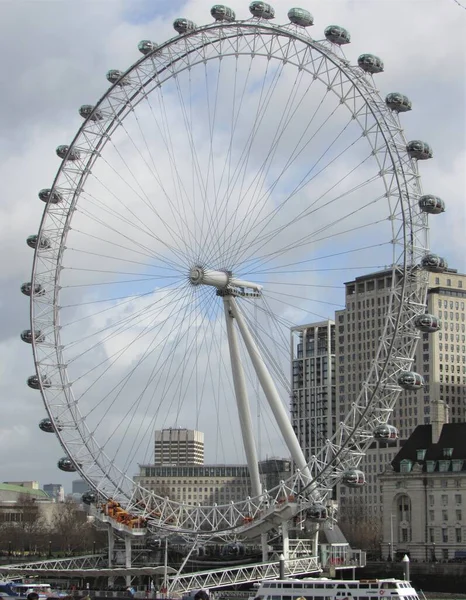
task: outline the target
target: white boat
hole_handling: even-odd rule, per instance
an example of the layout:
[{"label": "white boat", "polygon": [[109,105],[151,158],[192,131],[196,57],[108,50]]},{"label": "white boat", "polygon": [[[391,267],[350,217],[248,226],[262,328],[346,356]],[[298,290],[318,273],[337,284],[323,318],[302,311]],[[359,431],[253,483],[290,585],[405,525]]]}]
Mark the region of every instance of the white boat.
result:
[{"label": "white boat", "polygon": [[405,581],[392,578],[376,579],[346,580],[321,578],[270,580],[261,582],[253,600],[370,600],[389,598],[391,600],[419,600],[419,596],[409,581]]},{"label": "white boat", "polygon": [[36,592],[39,596],[39,600],[52,597],[56,597],[50,585],[51,584],[38,583],[34,582],[28,583],[22,583],[11,581],[2,581],[0,584],[0,594],[4,597],[10,597],[19,600],[27,597],[29,593]]}]

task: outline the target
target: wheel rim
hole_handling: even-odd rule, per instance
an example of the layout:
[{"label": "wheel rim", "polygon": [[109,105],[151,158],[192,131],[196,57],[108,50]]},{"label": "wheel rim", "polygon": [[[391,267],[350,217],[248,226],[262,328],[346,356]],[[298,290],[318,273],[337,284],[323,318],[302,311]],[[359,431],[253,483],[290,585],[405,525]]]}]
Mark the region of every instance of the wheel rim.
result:
[{"label": "wheel rim", "polygon": [[[397,372],[408,366],[414,352],[414,341],[395,362],[392,358],[424,301],[426,281],[418,272],[414,285],[406,286],[406,278],[426,251],[426,218],[417,211],[419,191],[416,164],[408,158],[397,118],[384,105],[370,82],[327,47],[291,29],[253,21],[209,26],[171,40],[136,63],[123,75],[128,85],[112,87],[97,104],[102,120],[87,119],[70,146],[80,151],[79,161],[64,160],[52,187],[62,195],[63,203],[47,203],[39,233],[51,240],[51,248],[35,250],[33,283],[46,287],[44,296],[31,296],[32,328],[45,332],[47,343],[33,343],[38,375],[52,379],[52,388],[40,387],[51,419],[62,426],[57,435],[85,478],[103,495],[121,497],[132,506],[135,497],[131,478],[125,473],[131,461],[119,465],[107,438],[99,439],[98,430],[115,401],[104,403],[99,393],[101,412],[86,406],[86,395],[103,380],[109,363],[145,336],[144,327],[166,310],[175,322],[175,348],[181,343],[182,319],[195,328],[201,318],[200,338],[183,340],[185,355],[194,347],[219,354],[223,341],[213,289],[193,285],[193,268],[224,270],[263,285],[268,294],[262,307],[255,299],[243,298],[243,308],[269,364],[285,398],[289,392],[284,359],[269,351],[270,339],[266,326],[278,332],[292,324],[284,315],[304,313],[294,291],[306,287],[295,279],[321,270],[297,268],[300,264],[324,266],[326,277],[314,286],[333,285],[356,256],[386,250],[374,264],[359,265],[357,273],[390,264],[395,284],[383,341],[369,370],[357,404],[321,454],[310,463],[322,498],[349,466],[358,464],[358,455],[370,438],[370,425],[393,407],[399,389],[393,382]],[[88,287],[78,273],[90,275],[93,285],[112,290],[131,285],[131,295],[94,296],[90,304],[117,302],[111,309],[96,310],[85,318],[76,318],[76,311],[84,305],[83,295],[73,306],[77,286]],[[155,207],[127,161],[136,155],[168,201],[166,213]],[[149,135],[133,115],[145,110],[152,122],[152,133],[158,131],[168,157],[166,181],[148,146]],[[130,315],[96,331],[81,329],[85,321],[126,307],[136,296],[140,306]],[[230,528],[236,517],[219,524],[206,517],[209,508],[180,509],[171,501],[164,515],[188,511],[189,530],[208,520],[212,529]],[[325,135],[332,140],[314,161],[301,190],[284,186],[287,177],[305,174],[303,151],[321,145]],[[271,133],[262,123],[277,116],[279,81],[288,68],[296,75],[289,94],[281,100],[282,118]],[[314,127],[301,135],[297,123],[317,84],[328,89],[313,106]],[[192,99],[203,92],[197,72],[209,82],[203,101],[216,115],[200,123]],[[328,318],[333,296],[327,293],[324,301],[308,295],[305,313]],[[228,140],[228,130],[213,131],[219,114],[231,112],[229,154],[218,157],[222,135]],[[192,375],[183,384],[184,396],[195,372],[197,392],[206,385],[206,377],[199,382],[200,366],[180,361],[178,371]],[[330,215],[363,190],[369,199],[362,208],[356,204],[340,220]],[[187,137],[191,169],[187,179],[181,177],[176,164],[185,149]],[[246,144],[233,148],[240,114],[249,128]],[[94,359],[105,341],[119,346],[96,369]],[[218,509],[240,515],[260,509],[261,500],[254,501],[253,511],[246,500],[234,508]],[[133,195],[130,206],[115,193],[116,182]],[[202,176],[218,161],[217,186]],[[108,236],[94,253],[97,224]],[[265,161],[256,144],[261,135],[269,142]],[[131,322],[135,332],[126,347],[120,340]],[[236,210],[228,213],[233,190],[242,178],[243,184],[236,191]],[[355,180],[369,159],[373,161],[371,174]],[[311,210],[302,202],[310,186],[314,185]],[[229,106],[219,90],[230,91],[233,72],[234,89]],[[127,169],[125,182],[114,166],[119,158]],[[172,135],[177,119],[184,123],[185,135]],[[364,244],[347,241],[366,231],[370,232]],[[178,100],[178,111],[166,116],[171,105],[164,97]],[[300,138],[284,152],[286,134]],[[131,379],[130,368],[119,380],[123,390]],[[111,272],[113,259],[129,268]],[[133,463],[139,447],[128,441]],[[366,153],[358,153],[362,129]],[[199,149],[210,136],[210,147],[202,154]],[[141,267],[159,270],[141,276]],[[318,225],[319,211],[330,213]],[[347,238],[333,253],[332,243]],[[154,299],[152,280],[160,282]],[[260,61],[257,79],[249,78]],[[134,258],[115,257],[124,250]],[[134,420],[137,406],[125,417]],[[331,171],[325,184],[317,179]],[[316,307],[325,304],[327,313],[321,314]],[[161,362],[175,355],[160,353]],[[312,237],[306,233],[309,222],[313,224]],[[109,275],[120,280],[96,281]],[[100,342],[83,344],[94,335]],[[198,406],[194,421],[203,420]],[[374,243],[383,230],[384,243]],[[330,112],[318,115],[324,103]],[[162,227],[153,229],[149,216]],[[160,118],[158,123],[153,110],[158,106]],[[287,484],[292,491],[299,477]],[[193,194],[186,193],[191,178]],[[170,196],[165,181],[173,183]],[[248,112],[243,105],[245,96],[249,101]],[[167,519],[153,520],[158,527]],[[132,151],[123,155],[125,143]],[[105,167],[99,171],[98,155]],[[156,506],[168,503],[159,497]],[[362,214],[372,217],[358,222]],[[145,346],[150,355],[153,343]],[[120,421],[120,435],[126,426]]]}]

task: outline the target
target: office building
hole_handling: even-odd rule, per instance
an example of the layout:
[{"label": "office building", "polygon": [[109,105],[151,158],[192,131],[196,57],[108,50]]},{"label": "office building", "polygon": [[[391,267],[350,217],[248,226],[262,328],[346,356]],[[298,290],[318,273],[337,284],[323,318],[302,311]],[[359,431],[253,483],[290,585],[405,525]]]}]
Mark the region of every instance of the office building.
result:
[{"label": "office building", "polygon": [[307,461],[317,453],[334,431],[336,427],[335,347],[335,323],[329,320],[292,328],[291,333],[292,363],[292,384],[291,417],[292,424]]},{"label": "office building", "polygon": [[154,461],[155,465],[202,465],[204,462],[204,435],[202,432],[180,428],[170,428],[156,431],[155,432]]},{"label": "office building", "polygon": [[379,479],[383,490],[383,526],[382,557],[387,559],[400,560],[405,553],[418,562],[449,561],[465,557],[466,523],[463,518],[466,507],[466,423],[449,423],[440,428],[436,425],[421,425],[417,427]]},{"label": "office building", "polygon": [[43,484],[43,491],[47,493],[48,496],[56,502],[64,502],[64,487],[60,484],[55,484],[52,483],[48,484]]},{"label": "office building", "polygon": [[[146,489],[152,491],[158,495],[183,503],[204,505],[223,504],[242,501],[251,495],[251,485],[248,465],[153,465],[139,465],[139,474],[134,477],[134,481]],[[279,486],[280,482],[292,476],[291,460],[280,458],[272,458],[259,462],[259,472],[263,490],[271,490]]]},{"label": "office building", "polygon": [[[379,480],[379,475],[394,458],[398,451],[417,425],[433,423],[440,427],[449,420],[453,422],[466,421],[466,335],[465,328],[466,276],[451,269],[444,273],[429,273],[429,285],[426,312],[438,316],[442,323],[442,330],[436,333],[422,333],[418,345],[412,370],[424,376],[425,386],[421,391],[401,391],[390,422],[398,428],[400,438],[396,445],[375,444],[367,453],[360,466],[365,473],[367,485],[357,492],[340,486],[339,498],[342,515],[347,507],[354,508],[354,503],[363,503],[368,519],[380,519],[384,509]],[[390,296],[391,272],[380,272],[357,278],[345,284],[346,292],[346,309],[336,312],[337,334],[336,354],[338,366],[338,420],[343,419],[349,408],[349,404],[355,400],[362,382],[375,355],[383,329]]]},{"label": "office building", "polygon": [[133,478],[136,483],[162,497],[168,497],[172,500],[183,503],[190,504],[212,505],[213,503],[222,504],[241,501],[251,495],[249,471],[247,465],[194,465],[140,465],[138,475]]}]

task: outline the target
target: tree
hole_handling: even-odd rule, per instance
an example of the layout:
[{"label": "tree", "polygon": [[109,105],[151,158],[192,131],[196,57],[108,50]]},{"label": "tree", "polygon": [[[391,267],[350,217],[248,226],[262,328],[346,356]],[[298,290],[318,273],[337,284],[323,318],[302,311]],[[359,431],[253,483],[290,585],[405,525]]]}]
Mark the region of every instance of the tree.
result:
[{"label": "tree", "polygon": [[53,547],[60,550],[65,553],[73,553],[78,550],[83,551],[91,548],[94,540],[94,527],[88,522],[86,512],[75,502],[71,499],[67,498],[64,503],[58,503],[54,505],[54,509],[50,521],[49,530]]},{"label": "tree", "polygon": [[382,523],[380,518],[367,514],[367,507],[363,496],[353,494],[345,498],[345,503],[341,505],[341,511],[339,520],[339,524],[345,536],[352,547],[379,554],[382,541]]}]

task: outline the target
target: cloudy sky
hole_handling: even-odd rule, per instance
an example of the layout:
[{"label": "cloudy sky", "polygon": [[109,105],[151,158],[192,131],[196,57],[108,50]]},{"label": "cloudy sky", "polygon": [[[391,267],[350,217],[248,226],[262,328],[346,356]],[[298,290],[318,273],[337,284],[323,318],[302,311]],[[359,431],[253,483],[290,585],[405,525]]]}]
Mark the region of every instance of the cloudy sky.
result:
[{"label": "cloudy sky", "polygon": [[[56,469],[56,461],[63,453],[54,436],[42,433],[36,425],[46,414],[39,394],[26,386],[26,378],[33,373],[31,349],[19,339],[20,332],[29,327],[28,300],[19,291],[21,283],[30,279],[32,252],[25,242],[27,236],[37,231],[44,205],[37,197],[38,190],[50,186],[60,162],[54,148],[70,141],[83,121],[76,110],[83,104],[94,104],[109,86],[104,74],[111,68],[125,69],[141,56],[136,48],[142,38],[161,42],[173,36],[172,21],[178,16],[185,16],[200,24],[210,22],[210,3],[200,0],[186,2],[175,0],[129,1],[7,0],[0,3],[0,55],[2,59],[0,165],[2,192],[0,199],[1,265],[0,393],[2,412],[0,423],[0,481],[38,480],[41,484],[61,481],[69,491],[73,477]],[[315,39],[323,39],[323,29],[330,24],[341,24],[351,32],[352,43],[344,50],[353,65],[360,53],[369,52],[384,58],[385,72],[376,78],[382,97],[395,90],[406,94],[413,101],[413,111],[401,117],[407,138],[426,140],[433,148],[435,158],[420,165],[423,191],[441,196],[447,204],[447,214],[431,221],[431,249],[447,258],[450,266],[466,273],[466,261],[464,249],[466,174],[466,58],[464,44],[466,29],[466,12],[452,0],[316,0],[301,6],[312,11],[316,22],[311,33]],[[275,4],[277,22],[286,22],[286,14],[291,5],[281,0]],[[230,4],[239,18],[248,18],[248,3],[232,0]]]}]

